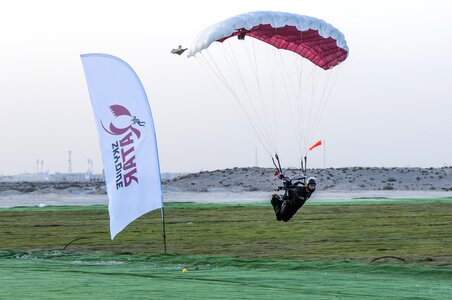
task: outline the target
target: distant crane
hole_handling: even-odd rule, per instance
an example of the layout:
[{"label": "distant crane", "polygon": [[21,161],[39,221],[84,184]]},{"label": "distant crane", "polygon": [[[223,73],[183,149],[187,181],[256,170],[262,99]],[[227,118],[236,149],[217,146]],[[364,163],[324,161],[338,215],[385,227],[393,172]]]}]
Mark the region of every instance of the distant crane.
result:
[{"label": "distant crane", "polygon": [[88,172],[92,174],[93,172],[93,160],[92,160],[88,158],[87,160],[88,166]]},{"label": "distant crane", "polygon": [[69,150],[68,153],[68,173],[72,173],[72,160],[71,155],[72,157],[72,151]]}]

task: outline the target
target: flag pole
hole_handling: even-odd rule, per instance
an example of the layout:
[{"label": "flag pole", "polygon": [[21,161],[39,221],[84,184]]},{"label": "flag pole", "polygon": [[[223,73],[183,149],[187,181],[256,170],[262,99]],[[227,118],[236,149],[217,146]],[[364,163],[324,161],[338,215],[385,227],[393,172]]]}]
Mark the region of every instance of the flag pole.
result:
[{"label": "flag pole", "polygon": [[165,255],[167,253],[166,236],[165,221],[164,206],[163,204],[161,208],[162,219],[163,235],[164,247],[164,251]]}]

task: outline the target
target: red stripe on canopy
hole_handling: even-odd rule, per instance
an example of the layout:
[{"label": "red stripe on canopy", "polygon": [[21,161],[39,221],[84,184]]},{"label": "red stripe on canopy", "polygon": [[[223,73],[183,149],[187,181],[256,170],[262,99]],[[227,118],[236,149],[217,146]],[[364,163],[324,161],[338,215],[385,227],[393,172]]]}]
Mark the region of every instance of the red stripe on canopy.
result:
[{"label": "red stripe on canopy", "polygon": [[279,49],[285,49],[296,53],[309,60],[316,65],[326,70],[330,69],[342,62],[347,58],[348,52],[337,46],[336,40],[330,37],[326,38],[322,37],[317,30],[310,29],[305,31],[301,31],[294,26],[286,26],[279,28],[274,28],[267,24],[262,24],[252,28],[251,30],[239,29],[229,36],[218,40],[220,42],[234,36],[243,35],[255,38],[271,45]]}]

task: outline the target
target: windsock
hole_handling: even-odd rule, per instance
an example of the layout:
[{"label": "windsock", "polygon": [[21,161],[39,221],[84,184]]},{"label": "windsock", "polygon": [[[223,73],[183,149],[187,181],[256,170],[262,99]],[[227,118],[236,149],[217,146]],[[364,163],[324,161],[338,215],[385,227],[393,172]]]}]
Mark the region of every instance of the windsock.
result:
[{"label": "windsock", "polygon": [[318,140],[317,142],[312,145],[309,149],[309,151],[311,151],[315,148],[321,145],[322,145],[322,140]]}]

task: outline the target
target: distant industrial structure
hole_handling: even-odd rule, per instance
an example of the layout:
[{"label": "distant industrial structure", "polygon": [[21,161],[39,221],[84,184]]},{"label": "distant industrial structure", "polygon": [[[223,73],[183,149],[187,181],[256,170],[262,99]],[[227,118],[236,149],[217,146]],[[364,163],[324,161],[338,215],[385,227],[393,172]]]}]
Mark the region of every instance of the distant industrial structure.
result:
[{"label": "distant industrial structure", "polygon": [[[31,173],[26,172],[21,174],[0,176],[0,182],[105,182],[105,178],[104,174],[94,174],[94,163],[92,159],[88,158],[87,161],[87,172],[80,172],[72,173],[72,151],[68,150],[68,172],[64,173],[60,172],[50,173],[48,169],[44,171],[44,160],[37,159]],[[163,172],[161,175],[161,180],[171,180],[179,176],[185,175],[188,173],[179,173]]]},{"label": "distant industrial structure", "polygon": [[[0,182],[104,182],[105,180],[104,174],[93,174],[91,170],[86,172],[76,173],[58,173],[51,174],[47,172],[27,173],[18,174],[16,175],[0,176]],[[185,175],[188,173],[172,173],[162,172],[161,175],[161,180],[171,180],[179,176]]]},{"label": "distant industrial structure", "polygon": [[68,172],[66,173],[56,172],[51,174],[48,169],[44,171],[44,160],[40,159],[36,160],[32,173],[27,172],[22,174],[12,175],[0,176],[0,182],[19,182],[23,181],[32,182],[76,182],[99,181],[104,181],[104,174],[94,174],[93,167],[94,164],[92,159],[88,158],[87,161],[88,167],[86,172],[73,173],[72,162],[72,152],[70,149],[68,152]]},{"label": "distant industrial structure", "polygon": [[47,172],[38,172],[36,173],[24,173],[15,175],[7,176],[0,176],[0,182],[17,182],[21,181],[36,182],[76,182],[99,181],[104,181],[104,174],[93,174],[92,172],[74,173],[58,173],[51,174]]},{"label": "distant industrial structure", "polygon": [[68,173],[72,173],[72,151],[68,151]]}]

